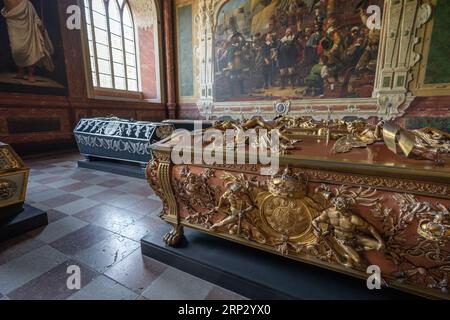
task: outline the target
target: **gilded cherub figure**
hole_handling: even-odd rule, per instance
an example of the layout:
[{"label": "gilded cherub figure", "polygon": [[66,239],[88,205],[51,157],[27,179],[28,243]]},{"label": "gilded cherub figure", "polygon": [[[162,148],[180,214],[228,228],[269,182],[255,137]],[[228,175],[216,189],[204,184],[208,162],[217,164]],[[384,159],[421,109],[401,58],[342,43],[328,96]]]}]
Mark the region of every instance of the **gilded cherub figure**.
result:
[{"label": "gilded cherub figure", "polygon": [[353,199],[339,195],[334,197],[330,200],[332,207],[325,209],[320,216],[313,220],[312,224],[317,237],[324,239],[340,263],[348,267],[358,267],[364,264],[363,259],[359,253],[361,251],[369,251],[374,250],[379,251],[385,249],[385,244],[383,238],[373,226],[360,216],[353,214],[350,209]]},{"label": "gilded cherub figure", "polygon": [[241,229],[241,224],[245,214],[253,210],[255,207],[249,196],[244,192],[242,191],[243,187],[242,185],[236,182],[231,184],[227,187],[227,191],[220,197],[219,202],[215,209],[218,213],[227,203],[229,209],[224,212],[228,214],[228,217],[217,223],[210,228],[214,231],[218,229],[229,225],[233,225],[237,228],[236,233],[240,235]]},{"label": "gilded cherub figure", "polygon": [[226,213],[227,217],[211,226],[210,229],[213,231],[223,228],[228,228],[229,233],[234,235],[243,236],[249,239],[253,239],[261,243],[265,243],[265,238],[257,229],[248,222],[248,216],[256,207],[248,194],[244,185],[238,181],[230,183],[226,186],[227,190],[220,198],[217,207],[213,210],[216,212],[221,212]]}]

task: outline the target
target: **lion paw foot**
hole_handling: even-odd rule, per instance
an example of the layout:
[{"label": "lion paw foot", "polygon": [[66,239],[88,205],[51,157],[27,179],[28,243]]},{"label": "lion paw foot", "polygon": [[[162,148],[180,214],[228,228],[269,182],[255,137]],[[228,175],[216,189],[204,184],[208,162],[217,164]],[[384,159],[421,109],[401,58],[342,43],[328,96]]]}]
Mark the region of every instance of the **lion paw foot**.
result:
[{"label": "lion paw foot", "polygon": [[184,233],[183,227],[179,226],[181,227],[175,227],[169,232],[165,235],[163,239],[165,244],[171,246],[175,246],[180,243],[181,240],[183,239]]}]

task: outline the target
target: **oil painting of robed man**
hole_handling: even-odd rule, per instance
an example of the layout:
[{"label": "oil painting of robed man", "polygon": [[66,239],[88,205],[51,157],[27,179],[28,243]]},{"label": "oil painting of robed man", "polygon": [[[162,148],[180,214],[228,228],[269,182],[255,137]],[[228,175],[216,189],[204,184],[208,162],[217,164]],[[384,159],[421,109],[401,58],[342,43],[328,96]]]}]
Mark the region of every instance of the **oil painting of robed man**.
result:
[{"label": "oil painting of robed man", "polygon": [[5,91],[12,91],[51,94],[64,94],[65,88],[65,70],[62,44],[59,27],[59,20],[56,0],[42,0],[38,1],[28,0],[3,0],[3,7],[0,12],[1,22],[0,43],[0,87]]}]

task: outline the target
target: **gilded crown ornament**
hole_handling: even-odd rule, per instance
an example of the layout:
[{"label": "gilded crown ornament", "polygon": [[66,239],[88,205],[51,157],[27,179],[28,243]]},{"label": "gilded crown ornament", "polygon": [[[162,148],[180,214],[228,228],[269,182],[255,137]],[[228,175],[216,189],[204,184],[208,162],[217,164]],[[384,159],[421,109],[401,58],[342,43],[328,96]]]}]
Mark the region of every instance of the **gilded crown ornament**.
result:
[{"label": "gilded crown ornament", "polygon": [[283,197],[287,198],[300,197],[304,195],[304,177],[300,174],[294,174],[290,168],[286,168],[282,174],[277,174],[273,176],[267,183],[269,192],[275,196]]},{"label": "gilded crown ornament", "polygon": [[430,208],[430,211],[422,214],[425,218],[419,222],[419,225],[417,229],[418,234],[422,237],[428,240],[440,243],[443,243],[450,240],[450,214],[447,208],[441,204],[438,204],[434,207]]}]

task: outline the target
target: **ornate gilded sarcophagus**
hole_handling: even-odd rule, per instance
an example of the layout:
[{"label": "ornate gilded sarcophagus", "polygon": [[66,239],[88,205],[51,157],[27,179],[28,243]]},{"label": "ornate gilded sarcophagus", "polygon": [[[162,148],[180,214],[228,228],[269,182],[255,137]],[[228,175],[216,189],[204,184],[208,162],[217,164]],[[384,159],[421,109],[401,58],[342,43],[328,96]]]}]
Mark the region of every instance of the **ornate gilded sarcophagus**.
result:
[{"label": "ornate gilded sarcophagus", "polygon": [[20,209],[25,201],[29,172],[29,168],[27,168],[21,159],[9,145],[0,142],[0,222],[8,218],[12,214],[19,213],[16,209]]},{"label": "ornate gilded sarcophagus", "polygon": [[[148,183],[163,201],[162,218],[174,227],[164,238],[166,244],[175,245],[183,238],[183,227],[189,227],[215,236],[363,279],[369,279],[368,270],[380,270],[382,279],[389,286],[427,297],[449,299],[450,253],[450,135],[431,128],[408,131],[388,122],[372,125],[360,121],[349,123],[338,121],[317,122],[301,119],[278,119],[274,125],[257,119],[242,123],[224,122],[215,125],[216,133],[194,132],[189,136],[177,134],[152,146],[154,158],[147,167]],[[278,129],[280,138],[278,170],[268,175],[267,164],[249,162],[252,155],[251,140],[239,136],[247,129],[267,129],[270,135]],[[228,129],[236,130],[234,147],[228,140],[220,141],[218,134]],[[246,164],[238,164],[237,160],[242,149],[235,148],[239,144],[244,147]],[[215,161],[205,160],[208,153],[214,155]],[[266,140],[260,137],[257,142],[261,148]],[[215,143],[224,149],[209,148]]]},{"label": "ornate gilded sarcophagus", "polygon": [[151,159],[150,145],[159,141],[171,135],[174,129],[172,124],[167,124],[142,121],[131,121],[112,117],[110,118],[101,118],[81,119],[73,132],[81,154],[91,158],[103,158],[145,164]]}]

